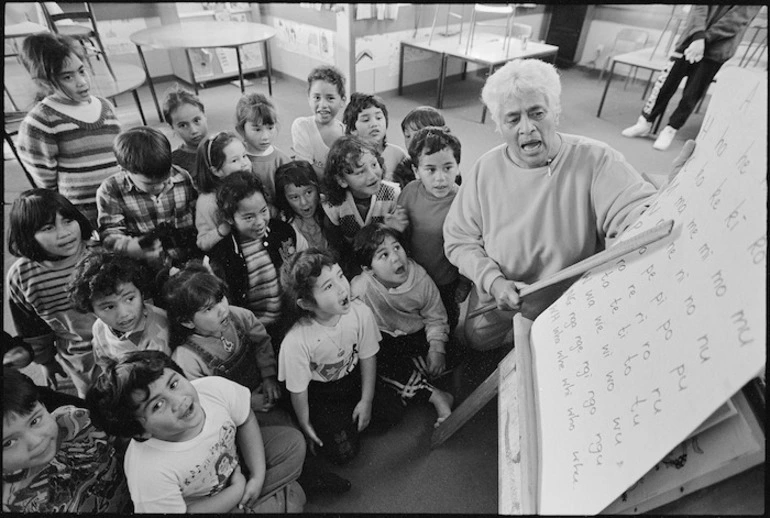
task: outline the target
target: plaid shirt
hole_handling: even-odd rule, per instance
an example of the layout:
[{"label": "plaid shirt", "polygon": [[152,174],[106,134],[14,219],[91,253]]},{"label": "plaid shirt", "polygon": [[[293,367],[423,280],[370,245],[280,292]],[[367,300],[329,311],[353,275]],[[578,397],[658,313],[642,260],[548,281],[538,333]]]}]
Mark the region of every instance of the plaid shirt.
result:
[{"label": "plaid shirt", "polygon": [[168,222],[178,229],[194,228],[195,205],[197,194],[191,178],[187,172],[176,166],[172,166],[172,174],[161,192],[156,197],[139,189],[126,171],[121,171],[106,179],[98,189],[96,195],[98,211],[98,220],[100,237],[106,248],[123,252],[132,238],[137,238],[151,231],[161,223]]}]

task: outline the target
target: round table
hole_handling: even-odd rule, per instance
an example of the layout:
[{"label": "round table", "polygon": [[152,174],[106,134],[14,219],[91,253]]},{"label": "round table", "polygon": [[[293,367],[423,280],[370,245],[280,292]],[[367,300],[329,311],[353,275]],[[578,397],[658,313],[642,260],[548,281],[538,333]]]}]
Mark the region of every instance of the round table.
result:
[{"label": "round table", "polygon": [[267,25],[250,22],[218,21],[191,21],[181,23],[144,29],[130,35],[130,40],[136,45],[149,82],[150,89],[160,119],[163,119],[151,78],[141,47],[145,46],[155,49],[184,49],[196,94],[198,90],[190,57],[189,50],[194,49],[223,47],[236,49],[241,92],[245,92],[240,52],[240,46],[262,42],[269,94],[272,95],[272,82],[268,40],[276,35],[276,30]]}]

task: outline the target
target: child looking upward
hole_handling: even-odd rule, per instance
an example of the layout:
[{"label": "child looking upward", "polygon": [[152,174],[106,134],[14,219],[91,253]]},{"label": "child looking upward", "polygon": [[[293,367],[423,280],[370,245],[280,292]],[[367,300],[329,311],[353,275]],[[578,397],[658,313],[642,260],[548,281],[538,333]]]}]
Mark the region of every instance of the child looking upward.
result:
[{"label": "child looking upward", "polygon": [[409,149],[413,173],[418,179],[405,186],[398,199],[398,203],[406,212],[410,223],[405,234],[413,259],[424,268],[437,285],[448,316],[450,330],[454,330],[458,322],[460,312],[459,305],[467,296],[471,288],[470,281],[459,274],[458,269],[446,259],[443,246],[443,223],[458,190],[455,180],[459,175],[459,165],[462,146],[456,137],[444,129],[435,127],[425,127],[414,133]]},{"label": "child looking upward", "polygon": [[40,390],[27,376],[9,367],[4,367],[2,401],[3,425],[3,453],[2,458],[3,480],[2,508],[4,513],[131,513],[132,507],[122,467],[122,456],[116,451],[114,439],[92,425],[88,410],[69,405],[57,408],[51,412],[42,404]]},{"label": "child looking upward", "polygon": [[36,186],[58,191],[86,216],[93,228],[97,226],[96,192],[103,180],[118,172],[118,164],[112,150],[113,141],[120,131],[120,125],[112,105],[109,100],[91,95],[91,81],[78,44],[66,36],[45,33],[28,36],[23,42],[21,56],[22,62],[32,78],[38,85],[44,98],[26,115],[19,128],[18,142],[19,156],[34,180]]},{"label": "child looking upward", "polygon": [[17,334],[34,350],[34,361],[40,365],[48,386],[57,387],[56,375],[70,376],[80,396],[84,397],[92,378],[95,364],[91,340],[95,315],[81,313],[74,309],[68,297],[67,283],[77,263],[96,243],[90,240],[93,231],[84,215],[62,195],[49,189],[32,189],[22,193],[14,202],[10,213],[8,245],[9,252],[19,258],[12,264],[7,273],[8,302],[11,315]]},{"label": "child looking upward", "polygon": [[261,180],[270,199],[275,199],[275,172],[279,166],[290,161],[287,155],[273,145],[277,133],[278,117],[276,108],[273,102],[261,93],[249,93],[241,97],[236,106],[236,129],[245,142],[247,154],[252,164],[252,170]]},{"label": "child looking upward", "polygon": [[84,313],[92,312],[97,318],[92,327],[93,352],[96,362],[103,365],[108,357],[117,360],[129,352],[139,350],[158,350],[170,354],[168,324],[166,311],[144,301],[143,292],[147,280],[139,263],[128,257],[102,252],[91,252],[77,264],[68,287],[69,296],[75,308]]},{"label": "child looking upward", "polygon": [[337,68],[327,65],[322,65],[313,69],[308,76],[308,103],[314,115],[306,117],[299,117],[293,121],[291,129],[292,141],[292,149],[295,159],[308,161],[312,166],[319,179],[323,176],[329,151],[333,143],[345,133],[344,125],[336,117],[345,104],[346,97],[344,76]]},{"label": "child looking upward", "polygon": [[446,349],[449,333],[446,312],[435,284],[422,267],[408,258],[396,231],[382,224],[370,224],[363,228],[356,237],[354,247],[356,258],[364,271],[351,281],[351,290],[353,297],[362,299],[371,309],[383,338],[378,356],[378,376],[404,400],[428,401],[435,406],[438,416],[436,427],[450,415],[453,396],[431,385],[428,380],[442,374],[447,366]]},{"label": "child looking upward", "polygon": [[359,434],[371,423],[377,427],[385,427],[395,423],[402,416],[402,405],[385,390],[375,390],[376,374],[376,357],[380,335],[370,309],[360,301],[351,299],[350,286],[340,267],[329,253],[312,249],[298,253],[291,261],[283,276],[283,284],[294,313],[299,315],[280,347],[278,378],[285,382],[300,426],[312,448],[318,447],[332,462],[343,464],[353,459],[359,451]]},{"label": "child looking upward", "polygon": [[383,172],[383,159],[374,145],[359,137],[350,135],[340,138],[335,142],[330,151],[324,177],[324,190],[327,197],[323,207],[331,223],[339,227],[347,241],[351,243],[359,229],[372,221],[383,222],[403,231],[407,223],[403,210],[397,207],[396,200],[400,191],[396,185],[382,180]]},{"label": "child looking upward", "polygon": [[251,161],[248,157],[244,143],[236,136],[229,132],[221,132],[203,140],[198,147],[197,154],[199,177],[199,195],[196,202],[195,213],[195,221],[197,232],[196,244],[202,251],[207,252],[215,245],[230,233],[230,225],[221,215],[216,202],[216,189],[221,185],[222,179],[237,171],[252,173]]},{"label": "child looking upward", "polygon": [[174,351],[172,357],[183,370],[189,380],[211,375],[223,376],[250,388],[252,408],[256,413],[271,410],[280,397],[281,391],[276,379],[277,370],[275,357],[270,338],[264,327],[250,310],[229,305],[224,281],[215,276],[203,265],[190,263],[180,272],[170,277],[164,288],[164,297],[168,306]]},{"label": "child looking upward", "polygon": [[199,172],[196,155],[198,144],[206,138],[208,131],[204,105],[198,97],[191,92],[182,89],[175,85],[164,93],[162,106],[164,120],[171,126],[175,133],[182,141],[182,146],[172,151],[172,164],[180,167],[188,172],[195,186],[199,189]]},{"label": "child looking upward", "polygon": [[[443,127],[448,132],[444,118],[438,110],[430,106],[420,106],[411,110],[407,114],[402,120],[401,127],[404,138],[405,148],[408,151],[413,135],[422,128],[429,126],[434,126]],[[394,173],[394,180],[403,189],[410,181],[415,179],[415,175],[413,170],[411,161],[407,155],[398,165]]]},{"label": "child looking upward", "polygon": [[[135,351],[118,362],[110,361],[87,394],[94,422],[108,433],[131,439],[125,457],[124,467],[132,500],[137,513],[222,513],[251,511],[275,491],[292,482],[299,476],[305,451],[304,444],[283,433],[285,429],[261,431],[250,405],[250,395],[247,388],[222,377],[209,376],[190,381],[186,379],[181,368],[164,353],[157,351]],[[284,456],[276,457],[265,451],[264,442],[283,446],[273,450],[282,452]],[[288,440],[293,447],[286,448]]]},{"label": "child looking upward", "polygon": [[307,248],[307,242],[298,235],[290,225],[278,219],[271,218],[266,194],[259,178],[250,173],[236,172],[224,178],[217,192],[217,205],[224,219],[229,222],[232,230],[229,236],[222,239],[209,253],[210,262],[213,272],[226,282],[230,290],[229,297],[234,305],[250,309],[265,327],[273,340],[273,345],[277,347],[282,337],[280,322],[282,289],[279,280],[279,272],[284,262],[298,250]]},{"label": "child looking upward", "polygon": [[275,204],[281,217],[292,226],[297,233],[305,238],[309,246],[325,250],[329,249],[338,250],[342,237],[336,226],[332,225],[326,220],[320,197],[320,187],[318,179],[310,163],[303,160],[296,160],[283,165],[276,171],[276,195]]},{"label": "child looking upward", "polygon": [[346,134],[358,136],[369,143],[373,144],[383,159],[384,180],[393,181],[396,167],[406,156],[406,152],[398,146],[387,143],[388,112],[383,100],[378,96],[355,92],[351,96],[350,102],[343,113],[343,122],[345,126]]},{"label": "child looking upward", "polygon": [[143,247],[139,239],[165,224],[176,237],[177,246],[164,252],[179,256],[196,255],[194,217],[197,194],[189,174],[178,167],[172,165],[170,143],[160,131],[144,126],[130,129],[118,135],[114,143],[114,149],[121,171],[106,179],[97,191],[99,232],[106,249],[135,258],[155,262],[161,258],[161,248],[155,239]]}]

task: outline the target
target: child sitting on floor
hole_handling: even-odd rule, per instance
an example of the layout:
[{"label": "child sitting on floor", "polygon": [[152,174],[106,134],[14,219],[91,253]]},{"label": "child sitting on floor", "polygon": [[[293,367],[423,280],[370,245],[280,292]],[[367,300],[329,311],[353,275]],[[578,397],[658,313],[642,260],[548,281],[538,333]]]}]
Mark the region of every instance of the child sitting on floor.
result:
[{"label": "child sitting on floor", "polygon": [[395,203],[400,191],[397,185],[383,180],[383,159],[374,145],[358,137],[350,135],[340,138],[335,142],[330,151],[324,176],[323,186],[326,197],[323,208],[331,224],[339,227],[344,239],[343,248],[340,252],[345,261],[342,265],[346,274],[351,275],[358,272],[354,265],[350,264],[350,247],[357,232],[365,225],[371,222],[382,222],[403,232],[408,223],[405,212]]},{"label": "child sitting on floor", "polygon": [[[420,106],[413,109],[402,119],[401,126],[407,153],[413,136],[418,130],[428,126],[433,126],[442,127],[448,132],[444,118],[438,110],[430,106]],[[416,178],[409,155],[407,155],[398,165],[394,172],[394,181],[403,189],[408,183]]]},{"label": "child sitting on floor", "polygon": [[222,216],[231,226],[232,232],[212,248],[209,254],[211,267],[214,273],[226,282],[229,289],[228,297],[234,305],[246,308],[252,311],[269,332],[275,348],[279,345],[285,331],[281,321],[282,295],[279,273],[284,262],[299,250],[307,248],[307,242],[289,224],[270,216],[269,200],[258,177],[251,173],[237,172],[225,178],[217,191],[217,204]]},{"label": "child sitting on floor", "polygon": [[195,214],[195,223],[197,231],[196,245],[206,253],[231,232],[230,224],[222,216],[217,206],[216,197],[216,189],[222,184],[222,179],[237,171],[252,173],[251,161],[248,157],[244,143],[235,135],[229,132],[220,132],[202,141],[198,147],[197,154],[199,177],[199,195],[196,203]]},{"label": "child sitting on floor", "polygon": [[132,509],[120,455],[113,438],[93,426],[87,409],[68,405],[59,407],[51,412],[43,405],[39,389],[29,377],[9,367],[4,367],[2,400],[3,422],[3,453],[2,457],[3,483],[2,513],[130,513]]},{"label": "child sitting on floor", "polygon": [[129,352],[139,350],[160,350],[170,355],[168,323],[165,311],[145,301],[142,294],[148,279],[141,265],[131,258],[104,252],[91,252],[77,264],[68,288],[69,296],[75,308],[84,313],[92,312],[97,318],[92,327],[93,354],[96,362],[102,366],[108,358],[118,360]]},{"label": "child sitting on floor", "polygon": [[196,95],[188,91],[182,89],[175,85],[165,92],[163,103],[163,112],[164,120],[171,126],[175,133],[182,141],[182,146],[172,151],[172,164],[180,167],[188,172],[196,188],[199,188],[199,170],[197,164],[196,152],[199,143],[206,138],[208,131],[207,120],[203,103]]},{"label": "child sitting on floor", "polygon": [[251,162],[253,171],[261,180],[270,200],[275,200],[275,173],[278,167],[290,161],[289,157],[273,144],[277,133],[278,115],[274,102],[261,93],[248,93],[241,97],[236,106],[236,129],[245,142],[247,155]]},{"label": "child sitting on floor", "polygon": [[344,75],[336,68],[329,65],[322,65],[313,69],[308,76],[308,102],[314,114],[307,117],[299,117],[293,121],[291,129],[293,158],[297,160],[304,160],[310,162],[320,181],[323,175],[329,151],[334,142],[345,134],[345,128],[341,121],[335,117],[344,106],[346,97]]},{"label": "child sitting on floor", "polygon": [[383,157],[383,178],[388,181],[393,181],[396,167],[407,156],[405,151],[397,145],[387,143],[388,111],[383,101],[379,96],[360,93],[356,92],[351,95],[351,99],[343,114],[343,120],[347,135],[355,135],[374,145],[378,152]]},{"label": "child sitting on floor", "polygon": [[261,431],[250,405],[250,394],[247,388],[220,376],[209,376],[190,381],[186,379],[181,368],[164,353],[157,351],[136,351],[125,356],[118,362],[110,362],[88,392],[87,402],[93,409],[93,421],[108,433],[132,439],[126,452],[124,467],[132,500],[137,513],[205,513],[258,512],[271,496],[281,491],[296,495],[294,501],[301,512],[305,494],[295,482],[300,473],[306,447],[296,430],[270,426]]},{"label": "child sitting on floor", "polygon": [[443,374],[447,366],[447,346],[449,331],[446,312],[435,284],[422,267],[407,257],[397,232],[383,224],[370,224],[363,228],[356,237],[354,244],[355,257],[364,271],[351,281],[351,295],[362,300],[371,308],[382,336],[381,346],[377,357],[379,377],[404,400],[426,400],[433,404],[438,415],[436,427],[450,415],[453,401],[452,395],[431,385],[429,380]]},{"label": "child sitting on floor", "polygon": [[106,179],[97,191],[99,231],[105,249],[146,261],[156,269],[160,269],[169,258],[173,262],[181,263],[188,258],[198,256],[199,252],[195,244],[195,231],[194,220],[197,192],[188,173],[172,164],[170,142],[160,131],[146,126],[130,128],[116,137],[114,144],[115,155],[121,168],[120,172]]},{"label": "child sitting on floor", "polygon": [[296,254],[283,274],[282,279],[295,321],[280,347],[278,380],[285,381],[298,421],[312,448],[317,445],[330,460],[338,464],[347,463],[358,454],[360,442],[359,435],[371,423],[376,429],[384,429],[399,421],[403,414],[403,405],[392,393],[382,389],[375,390],[376,376],[376,357],[381,337],[371,311],[363,302],[351,298],[350,285],[332,256],[315,248]]},{"label": "child sitting on floor", "polygon": [[426,270],[437,286],[447,313],[451,332],[457,325],[460,312],[459,305],[470,292],[471,284],[446,257],[443,246],[443,226],[446,216],[458,190],[455,180],[459,175],[461,148],[460,142],[455,136],[441,128],[427,127],[417,131],[412,138],[409,149],[413,172],[418,178],[404,188],[398,198],[398,203],[406,212],[410,222],[405,235],[412,258]]},{"label": "child sitting on floor", "polygon": [[226,288],[223,281],[214,275],[202,264],[189,263],[182,271],[171,276],[164,287],[164,298],[168,307],[173,349],[172,359],[183,369],[187,378],[191,380],[210,375],[223,376],[249,388],[251,392],[251,407],[256,412],[266,412],[272,409],[282,394],[276,379],[277,370],[275,357],[270,338],[264,327],[250,310],[230,305],[225,294]]}]

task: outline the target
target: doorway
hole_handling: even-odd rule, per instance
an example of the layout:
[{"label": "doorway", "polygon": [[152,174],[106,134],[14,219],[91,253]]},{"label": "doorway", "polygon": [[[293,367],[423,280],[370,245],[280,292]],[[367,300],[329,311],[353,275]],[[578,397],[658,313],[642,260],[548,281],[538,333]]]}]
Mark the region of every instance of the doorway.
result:
[{"label": "doorway", "polygon": [[585,4],[560,4],[549,6],[550,20],[546,39],[546,43],[558,46],[556,61],[557,66],[567,68],[573,66],[579,57],[578,51],[582,50],[581,37],[589,6]]}]

